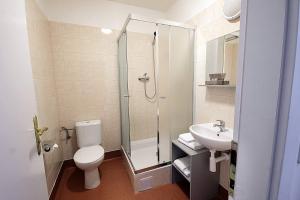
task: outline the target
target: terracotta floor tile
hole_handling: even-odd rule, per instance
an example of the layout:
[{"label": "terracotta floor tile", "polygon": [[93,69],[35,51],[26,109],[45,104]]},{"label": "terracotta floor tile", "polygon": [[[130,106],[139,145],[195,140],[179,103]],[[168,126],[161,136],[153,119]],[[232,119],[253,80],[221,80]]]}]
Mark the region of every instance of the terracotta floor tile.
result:
[{"label": "terracotta floor tile", "polygon": [[188,200],[187,196],[184,194],[178,186],[174,184],[170,184],[155,188],[142,192],[135,194],[125,167],[123,163],[121,158],[117,158],[109,160],[102,163],[100,167],[101,175],[101,185],[97,188],[92,190],[88,190],[84,189],[84,175],[82,171],[74,167],[66,169],[63,174],[58,190],[56,194],[55,200]]}]

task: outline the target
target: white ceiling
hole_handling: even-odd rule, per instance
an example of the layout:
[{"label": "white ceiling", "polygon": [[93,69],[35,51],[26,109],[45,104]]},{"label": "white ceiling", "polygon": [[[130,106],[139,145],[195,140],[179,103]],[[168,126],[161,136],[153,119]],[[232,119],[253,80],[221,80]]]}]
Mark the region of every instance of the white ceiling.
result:
[{"label": "white ceiling", "polygon": [[166,11],[178,0],[108,0],[111,1],[126,4],[135,6],[142,7],[155,10],[162,11]]}]

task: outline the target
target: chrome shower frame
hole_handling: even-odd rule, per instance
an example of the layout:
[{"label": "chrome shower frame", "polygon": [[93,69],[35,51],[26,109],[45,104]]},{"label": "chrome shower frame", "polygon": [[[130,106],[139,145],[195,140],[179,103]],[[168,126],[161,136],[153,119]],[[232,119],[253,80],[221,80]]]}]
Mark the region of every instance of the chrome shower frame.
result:
[{"label": "chrome shower frame", "polygon": [[[196,31],[196,26],[191,25],[183,23],[167,20],[162,19],[158,19],[150,17],[147,17],[139,15],[133,14],[129,14],[127,18],[126,19],[117,39],[117,43],[119,44],[119,41],[123,34],[126,34],[127,30],[127,27],[131,21],[137,21],[159,25],[163,25],[181,28],[186,29],[190,29],[188,30],[194,31],[194,52],[193,56],[194,58],[196,52],[197,52],[195,48],[195,44],[197,36]],[[148,170],[158,168],[165,165],[167,165],[170,163],[159,163],[155,166],[154,166],[139,170],[135,170],[133,164],[131,160],[128,156],[131,154],[127,155],[128,152],[124,149],[122,145],[121,146],[122,151],[126,154],[125,157],[127,157],[129,161],[131,170],[135,173],[138,173],[148,171]],[[193,109],[195,106],[195,95],[193,95]],[[141,81],[149,81],[149,79],[144,79],[144,77],[140,77]],[[193,94],[195,94],[195,85],[194,83]],[[195,114],[193,111],[193,123],[195,118],[194,115]],[[122,110],[120,106],[120,111],[122,114]],[[159,63],[158,62],[155,64],[159,66]],[[159,35],[157,35],[157,40],[159,37]],[[195,67],[195,61],[194,63],[194,69]],[[195,79],[195,73],[194,75],[194,81]],[[129,135],[129,141],[130,139],[130,133]],[[158,55],[154,56],[157,57],[157,56]],[[155,67],[159,68],[156,66],[155,66]],[[121,130],[122,132],[122,127]],[[159,131],[158,134],[159,136]],[[123,145],[123,140],[122,143]]]},{"label": "chrome shower frame", "polygon": [[123,33],[127,32],[126,31],[127,26],[131,20],[134,20],[144,22],[152,23],[156,24],[167,25],[177,27],[194,30],[194,31],[196,30],[196,26],[194,26],[186,24],[173,21],[166,20],[162,19],[158,19],[147,17],[142,16],[134,14],[129,14],[126,20],[118,37],[118,42]]}]

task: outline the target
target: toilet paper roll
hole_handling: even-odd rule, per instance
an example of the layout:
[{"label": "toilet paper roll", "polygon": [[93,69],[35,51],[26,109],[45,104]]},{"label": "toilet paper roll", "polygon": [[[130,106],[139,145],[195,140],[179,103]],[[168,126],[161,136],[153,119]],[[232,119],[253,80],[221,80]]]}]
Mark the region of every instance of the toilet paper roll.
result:
[{"label": "toilet paper roll", "polygon": [[57,149],[59,147],[58,144],[55,143],[53,146],[53,150]]}]

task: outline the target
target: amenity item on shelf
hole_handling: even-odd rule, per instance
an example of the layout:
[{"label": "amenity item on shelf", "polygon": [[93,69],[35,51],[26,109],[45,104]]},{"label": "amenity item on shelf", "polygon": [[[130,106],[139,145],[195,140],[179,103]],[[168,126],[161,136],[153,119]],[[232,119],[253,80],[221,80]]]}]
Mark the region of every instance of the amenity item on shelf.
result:
[{"label": "amenity item on shelf", "polygon": [[194,137],[190,134],[192,133],[183,133],[185,134],[180,134],[178,140],[180,142],[190,148],[194,150],[197,150],[203,148],[203,145],[202,145],[195,141]]},{"label": "amenity item on shelf", "polygon": [[182,133],[184,134],[180,134],[179,137],[181,139],[186,142],[191,142],[195,141],[195,140],[191,133]]},{"label": "amenity item on shelf", "polygon": [[213,73],[209,74],[209,76],[210,80],[206,80],[205,83],[207,85],[229,85],[229,81],[227,80],[225,80],[226,73]]},{"label": "amenity item on shelf", "polygon": [[185,157],[177,159],[174,161],[174,165],[176,165],[176,167],[188,177],[190,176],[190,157],[188,156]]},{"label": "amenity item on shelf", "polygon": [[229,81],[223,80],[208,80],[210,81],[205,81],[205,85],[229,85]]},{"label": "amenity item on shelf", "polygon": [[226,73],[210,73],[209,76],[210,80],[223,80],[223,82],[226,76]]}]

